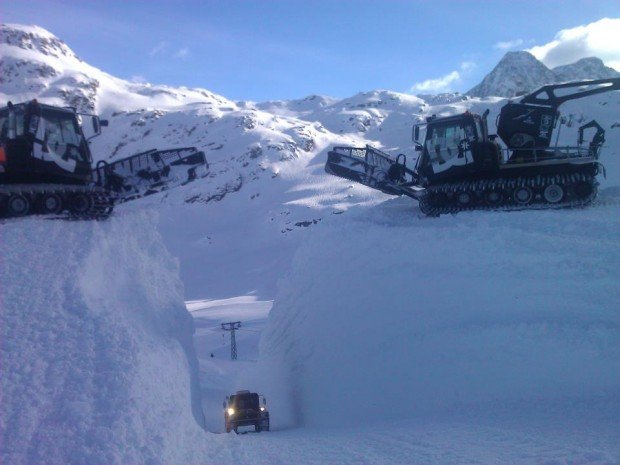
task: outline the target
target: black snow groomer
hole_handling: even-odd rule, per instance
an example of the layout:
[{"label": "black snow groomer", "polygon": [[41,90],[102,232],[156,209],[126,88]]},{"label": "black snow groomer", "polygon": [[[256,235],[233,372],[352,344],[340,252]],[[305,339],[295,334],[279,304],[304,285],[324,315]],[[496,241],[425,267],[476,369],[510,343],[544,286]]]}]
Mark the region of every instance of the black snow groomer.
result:
[{"label": "black snow groomer", "polygon": [[18,217],[32,214],[63,215],[75,219],[105,219],[110,215],[115,204],[186,184],[208,174],[208,165],[205,154],[193,147],[177,148],[166,150],[151,150],[112,162],[100,161],[93,170],[93,159],[89,143],[91,139],[101,134],[101,127],[109,124],[95,115],[78,113],[75,108],[47,105],[34,100],[13,105],[10,101],[6,107],[0,108],[0,217]]},{"label": "black snow groomer", "polygon": [[34,214],[59,214],[65,212],[72,218],[91,219],[104,219],[111,213],[114,203],[113,196],[104,188],[91,182],[92,157],[88,141],[101,133],[101,127],[108,124],[94,115],[80,114],[73,108],[57,107],[33,101],[8,105],[0,109],[0,217],[13,217]]},{"label": "black snow groomer", "polygon": [[122,202],[145,196],[186,184],[208,175],[208,164],[205,154],[194,147],[186,147],[163,150],[152,149],[114,162],[99,161],[93,173],[93,178],[98,185],[104,187],[113,193],[116,199]]},{"label": "black snow groomer", "polygon": [[[576,207],[587,205],[597,196],[597,174],[603,169],[598,161],[605,139],[604,127],[593,120],[579,126],[576,144],[571,146],[558,145],[558,138],[562,125],[570,123],[570,119],[562,118],[557,108],[567,101],[607,92],[620,90],[620,77],[544,86],[517,101],[510,101],[501,108],[497,121],[497,135],[489,135],[487,121],[488,110],[481,115],[469,112],[445,117],[428,116],[425,123],[414,126],[413,135],[416,151],[421,152],[413,169],[407,168],[404,154],[394,157],[368,146],[363,148],[347,147],[335,147],[329,152],[325,168],[326,172],[355,181],[388,194],[409,196],[419,201],[420,211],[431,216],[475,209],[510,210]],[[584,137],[587,130],[592,136],[589,141]],[[424,139],[420,137],[421,129],[425,129]]]}]

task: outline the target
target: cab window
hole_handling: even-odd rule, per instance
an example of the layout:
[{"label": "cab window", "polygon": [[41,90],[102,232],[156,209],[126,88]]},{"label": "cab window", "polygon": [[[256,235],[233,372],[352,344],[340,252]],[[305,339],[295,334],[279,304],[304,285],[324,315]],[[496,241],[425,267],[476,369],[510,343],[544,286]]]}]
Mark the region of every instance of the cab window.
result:
[{"label": "cab window", "polygon": [[[24,135],[25,118],[24,111],[23,107],[16,105],[13,110],[15,117],[15,126],[16,132],[15,136],[19,137]],[[7,139],[9,136],[9,113],[8,108],[7,110],[0,112],[0,139]]]},{"label": "cab window", "polygon": [[77,161],[87,161],[83,143],[83,139],[76,122],[71,115],[49,113],[43,115],[39,124],[43,126],[44,132],[44,141],[47,145],[48,149],[60,156],[73,159]]},{"label": "cab window", "polygon": [[464,129],[459,125],[454,125],[450,126],[437,126],[432,129],[432,135],[427,141],[427,149],[432,161],[437,162],[441,164],[458,155],[459,144],[466,136]]}]

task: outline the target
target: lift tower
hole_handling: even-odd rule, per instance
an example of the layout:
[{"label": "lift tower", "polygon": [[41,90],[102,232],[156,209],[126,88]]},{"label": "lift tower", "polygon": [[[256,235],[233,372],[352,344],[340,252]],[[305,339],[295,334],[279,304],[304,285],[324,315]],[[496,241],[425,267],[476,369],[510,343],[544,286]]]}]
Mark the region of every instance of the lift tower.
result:
[{"label": "lift tower", "polygon": [[222,323],[221,326],[222,330],[226,331],[230,331],[231,335],[231,360],[237,360],[237,351],[236,342],[235,331],[241,327],[241,321],[236,322]]}]

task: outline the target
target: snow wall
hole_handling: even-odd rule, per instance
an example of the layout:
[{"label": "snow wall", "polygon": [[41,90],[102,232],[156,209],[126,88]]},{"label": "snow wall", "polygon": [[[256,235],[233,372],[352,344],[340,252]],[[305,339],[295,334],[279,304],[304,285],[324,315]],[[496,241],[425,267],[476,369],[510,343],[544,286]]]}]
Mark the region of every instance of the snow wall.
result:
[{"label": "snow wall", "polygon": [[322,223],[297,253],[290,273],[282,282],[261,343],[262,366],[269,375],[272,367],[286,367],[283,373],[264,379],[263,392],[279,400],[270,406],[275,420],[318,426],[355,422],[364,423],[450,412],[459,409],[516,408],[534,403],[603,398],[620,405],[620,197],[616,186],[602,189],[599,204],[586,209],[500,213],[475,212],[437,218],[423,218],[410,199],[393,199],[371,208],[360,208]]},{"label": "snow wall", "polygon": [[204,444],[203,419],[199,396],[197,361],[192,344],[193,322],[184,305],[182,284],[178,276],[178,264],[166,251],[156,230],[157,218],[147,213],[127,215],[118,212],[107,222],[76,222],[23,219],[3,222],[0,226],[1,262],[0,361],[1,365],[0,404],[0,462],[8,464],[146,464],[199,463],[198,444]]}]

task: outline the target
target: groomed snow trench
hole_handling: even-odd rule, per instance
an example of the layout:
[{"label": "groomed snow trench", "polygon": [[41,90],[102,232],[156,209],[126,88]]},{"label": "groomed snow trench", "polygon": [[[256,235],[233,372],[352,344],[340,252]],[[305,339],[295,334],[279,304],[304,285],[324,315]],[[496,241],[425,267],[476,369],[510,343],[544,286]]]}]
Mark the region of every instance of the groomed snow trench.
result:
[{"label": "groomed snow trench", "polygon": [[0,360],[2,372],[0,390],[0,462],[13,465],[56,464],[147,464],[202,463],[205,444],[197,374],[197,362],[192,344],[193,322],[184,306],[182,284],[178,276],[178,264],[167,252],[156,229],[157,219],[147,213],[125,215],[118,213],[106,222],[69,222],[30,218],[5,221],[0,225],[1,262],[0,289]]},{"label": "groomed snow trench", "polygon": [[[536,408],[547,402],[570,409],[574,401],[595,403],[607,398],[618,412],[620,385],[619,285],[620,281],[620,211],[616,187],[602,189],[597,205],[582,209],[499,213],[475,212],[424,219],[409,199],[390,200],[371,208],[361,208],[323,223],[297,252],[290,274],[282,281],[261,344],[263,366],[284,366],[286,383],[290,383],[287,411],[298,424],[315,427],[346,424],[366,424],[472,409]],[[269,393],[269,380],[263,390]]]}]

